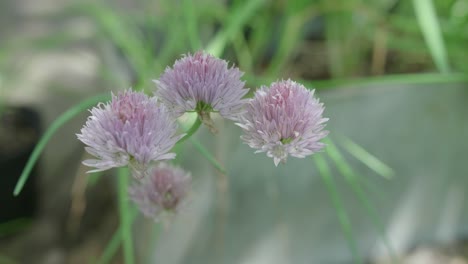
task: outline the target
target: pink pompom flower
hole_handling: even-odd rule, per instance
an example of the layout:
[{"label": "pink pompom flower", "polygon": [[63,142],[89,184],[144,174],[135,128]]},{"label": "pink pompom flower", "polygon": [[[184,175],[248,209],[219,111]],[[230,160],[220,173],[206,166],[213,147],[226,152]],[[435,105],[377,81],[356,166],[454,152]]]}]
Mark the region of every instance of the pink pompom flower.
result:
[{"label": "pink pompom flower", "polygon": [[171,213],[179,210],[184,203],[191,187],[191,174],[179,167],[176,167],[166,163],[160,163],[152,169],[149,176],[129,187],[129,198],[138,206],[140,210],[145,216],[158,220],[162,213],[167,212]]},{"label": "pink pompom flower", "polygon": [[244,81],[239,80],[243,74],[238,68],[234,67],[229,68],[227,62],[204,52],[198,52],[192,55],[190,54],[185,55],[180,59],[176,61],[172,68],[168,67],[158,80],[154,80],[158,88],[156,94],[160,99],[177,118],[186,112],[197,112],[204,123],[210,126],[210,112],[218,112],[222,117],[233,120],[237,120],[238,115],[242,112],[245,101],[241,98],[249,91],[244,86]]},{"label": "pink pompom flower", "polygon": [[81,134],[77,134],[78,139],[86,145],[85,150],[96,158],[83,161],[84,165],[96,168],[88,172],[101,171],[116,167],[129,166],[135,178],[141,178],[145,176],[147,170],[153,162],[175,158],[175,154],[169,152],[175,144],[183,135],[176,135],[177,124],[171,117],[164,106],[159,104],[154,97],[150,98],[143,93],[127,90],[114,95],[113,93],[111,103],[102,103],[90,110],[91,115],[81,130]]},{"label": "pink pompom flower", "polygon": [[303,158],[320,150],[324,147],[324,143],[318,142],[327,135],[329,131],[324,131],[325,122],[329,119],[322,117],[324,109],[323,104],[318,99],[314,98],[314,91],[308,90],[302,85],[290,80],[284,81],[273,82],[270,87],[263,86],[257,91],[252,99],[246,104],[246,113],[242,116],[241,121],[237,124],[242,128],[244,133],[240,138],[252,148],[257,149],[256,153],[261,152],[266,152],[267,156],[273,158],[276,167],[280,162],[286,162],[288,156]]}]

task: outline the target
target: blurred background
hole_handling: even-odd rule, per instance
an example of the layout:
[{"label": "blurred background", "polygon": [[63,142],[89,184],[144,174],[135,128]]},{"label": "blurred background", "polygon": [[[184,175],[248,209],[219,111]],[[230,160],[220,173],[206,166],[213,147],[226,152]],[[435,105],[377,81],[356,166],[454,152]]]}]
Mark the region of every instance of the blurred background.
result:
[{"label": "blurred background", "polygon": [[[97,102],[85,101],[94,96],[131,87],[151,93],[155,88],[151,81],[183,54],[203,49],[238,66],[244,73],[247,87],[253,89],[280,79],[294,79],[313,89],[325,104],[325,116],[329,118],[327,148],[313,159],[292,159],[276,168],[264,154],[256,154],[239,140],[240,129],[230,122],[216,118],[220,134],[213,135],[203,126],[195,135],[195,140],[177,149],[178,158],[174,161],[193,173],[194,189],[189,206],[169,224],[156,224],[137,215],[132,227],[136,263],[237,263],[241,264],[334,263],[468,263],[468,206],[465,202],[468,184],[468,114],[468,0],[199,0],[117,0],[113,1],[33,0],[3,0],[0,6],[0,263],[124,263],[120,240],[116,180],[113,170],[102,174],[88,174],[80,163],[86,155],[76,137],[88,114],[85,110]],[[51,136],[20,195],[11,195],[18,178],[41,135]],[[204,145],[227,171],[222,174],[197,152]],[[54,134],[43,133],[53,128]]]}]

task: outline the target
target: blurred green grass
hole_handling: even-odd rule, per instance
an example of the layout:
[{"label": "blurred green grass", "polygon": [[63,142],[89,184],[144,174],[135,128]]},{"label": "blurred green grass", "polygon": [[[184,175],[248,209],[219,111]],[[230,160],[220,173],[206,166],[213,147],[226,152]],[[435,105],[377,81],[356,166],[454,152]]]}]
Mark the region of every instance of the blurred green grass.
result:
[{"label": "blurred green grass", "polygon": [[[291,78],[316,81],[320,80],[323,88],[328,80],[332,86],[336,86],[334,80],[352,80],[385,75],[391,76],[412,73],[437,73],[436,78],[458,81],[459,75],[448,73],[468,73],[466,46],[468,42],[468,5],[465,0],[414,0],[412,4],[407,1],[364,0],[302,1],[233,0],[226,4],[216,1],[155,1],[139,0],[134,2],[133,8],[123,8],[104,1],[86,2],[77,2],[62,13],[49,15],[55,19],[85,15],[98,27],[93,38],[94,42],[110,41],[134,75],[132,86],[149,87],[148,79],[155,78],[181,54],[202,49],[231,61],[245,71],[247,80],[258,79],[272,81],[281,78]],[[53,35],[37,37],[28,41],[7,41],[0,55],[0,62],[5,66],[13,50],[27,46],[39,49],[54,49],[75,41],[71,32],[57,30]],[[402,76],[394,76],[404,82]],[[420,81],[426,82],[423,74]],[[411,80],[418,80],[413,74]],[[252,87],[257,87],[254,81]]]}]

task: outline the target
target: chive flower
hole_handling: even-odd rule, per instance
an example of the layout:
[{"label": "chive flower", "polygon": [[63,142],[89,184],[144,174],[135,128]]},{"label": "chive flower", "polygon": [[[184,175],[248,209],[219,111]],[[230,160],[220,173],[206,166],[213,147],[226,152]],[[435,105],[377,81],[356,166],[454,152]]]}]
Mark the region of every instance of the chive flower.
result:
[{"label": "chive flower", "polygon": [[187,54],[175,62],[172,68],[168,67],[158,80],[154,80],[157,86],[156,95],[168,108],[177,118],[187,112],[197,112],[204,123],[210,126],[210,112],[218,112],[222,117],[233,120],[237,120],[245,102],[242,98],[248,91],[244,86],[244,82],[240,79],[243,74],[237,67],[229,67],[227,62],[204,52],[200,51],[194,54]]},{"label": "chive flower", "polygon": [[240,138],[252,148],[257,149],[256,153],[265,152],[267,156],[273,158],[275,166],[282,162],[286,162],[288,156],[303,158],[321,150],[325,145],[319,141],[327,135],[328,131],[323,130],[327,119],[322,117],[324,109],[323,104],[318,99],[314,97],[314,90],[308,90],[302,85],[291,80],[273,82],[270,87],[263,86],[255,92],[254,97],[246,105],[246,113],[242,115],[241,120],[238,124],[242,129],[244,133]]},{"label": "chive flower", "polygon": [[129,187],[129,197],[139,208],[142,213],[147,217],[159,220],[162,213],[176,213],[185,202],[191,186],[191,177],[190,173],[178,167],[162,162],[152,169],[149,176],[142,180],[137,182]]},{"label": "chive flower", "polygon": [[103,171],[115,167],[122,167],[128,165],[134,177],[141,178],[145,176],[149,167],[156,161],[174,159],[176,154],[169,152],[175,144],[183,135],[176,135],[177,124],[171,117],[164,106],[158,103],[155,97],[148,97],[143,93],[126,90],[116,95],[112,94],[111,103],[101,103],[89,111],[92,113],[81,130],[81,134],[77,134],[78,139],[86,145],[85,150],[96,158],[83,161],[84,165],[95,168],[91,172]]}]

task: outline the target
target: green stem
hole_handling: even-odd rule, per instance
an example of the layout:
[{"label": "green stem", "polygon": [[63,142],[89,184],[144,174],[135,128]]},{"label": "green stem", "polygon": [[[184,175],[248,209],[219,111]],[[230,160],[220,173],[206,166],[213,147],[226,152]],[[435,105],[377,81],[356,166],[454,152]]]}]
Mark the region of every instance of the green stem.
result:
[{"label": "green stem", "polygon": [[16,196],[20,193],[40,155],[48,142],[58,129],[71,119],[83,111],[96,104],[101,101],[108,100],[110,97],[108,93],[104,95],[99,95],[89,98],[74,106],[68,110],[56,119],[48,128],[38,143],[35,147],[15,187],[13,194]]},{"label": "green stem", "polygon": [[119,201],[120,223],[122,237],[124,258],[126,264],[134,264],[134,259],[132,233],[132,221],[129,208],[128,199],[128,193],[127,193],[129,173],[128,168],[118,168],[118,193]]},{"label": "green stem", "polygon": [[199,119],[198,115],[192,126],[187,132],[185,136],[178,141],[177,144],[179,144],[183,142],[184,141],[189,138],[198,130],[202,123],[200,117]]}]

